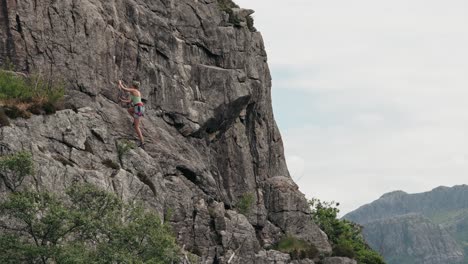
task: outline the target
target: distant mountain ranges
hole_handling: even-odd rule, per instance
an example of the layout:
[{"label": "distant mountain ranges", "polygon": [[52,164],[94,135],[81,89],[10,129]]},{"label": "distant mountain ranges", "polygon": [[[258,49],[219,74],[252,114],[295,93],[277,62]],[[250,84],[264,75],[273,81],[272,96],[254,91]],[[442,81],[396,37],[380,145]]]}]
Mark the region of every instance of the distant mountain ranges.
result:
[{"label": "distant mountain ranges", "polygon": [[388,264],[468,264],[468,185],[450,187],[439,187],[425,193],[409,194],[402,191],[397,191],[385,194],[377,200],[345,215],[343,218],[358,223],[364,227],[363,233],[365,238],[372,247],[383,255]]}]

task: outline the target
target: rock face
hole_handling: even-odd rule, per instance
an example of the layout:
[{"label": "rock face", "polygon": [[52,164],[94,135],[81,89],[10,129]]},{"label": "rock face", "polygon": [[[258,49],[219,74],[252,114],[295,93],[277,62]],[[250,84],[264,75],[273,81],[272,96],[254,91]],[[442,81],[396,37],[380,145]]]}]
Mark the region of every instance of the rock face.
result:
[{"label": "rock face", "polygon": [[381,253],[389,264],[420,263],[428,264],[449,263],[468,263],[468,249],[467,245],[468,237],[468,186],[463,185],[450,188],[446,187],[439,187],[429,192],[417,194],[409,194],[399,191],[386,194],[379,199],[348,214],[343,217],[364,226],[363,235],[372,247]]},{"label": "rock face", "polygon": [[[1,154],[24,150],[31,150],[37,168],[35,177],[27,179],[24,185],[42,190],[61,192],[75,181],[90,182],[116,193],[124,199],[141,201],[164,217],[169,215],[180,245],[201,257],[204,263],[255,263],[290,262],[288,255],[266,250],[284,234],[289,233],[312,243],[322,252],[332,251],[326,236],[311,220],[306,200],[290,177],[285,162],[281,137],[273,117],[270,92],[271,79],[261,35],[242,24],[235,26],[229,23],[229,14],[223,11],[216,0],[0,0],[0,64],[12,62],[17,70],[64,79],[68,85],[66,104],[67,109],[50,116],[34,116],[29,120],[13,120],[11,126],[1,128]],[[118,79],[142,81],[142,96],[148,99],[146,116],[143,122],[143,133],[148,141],[144,150],[138,147],[118,156],[118,148],[128,140],[135,140],[131,120],[125,109],[118,105],[116,83]],[[238,203],[248,195],[255,197],[247,212],[240,213]],[[236,9],[233,15],[250,15],[249,10]],[[0,195],[7,195],[7,189],[0,182]]]}]

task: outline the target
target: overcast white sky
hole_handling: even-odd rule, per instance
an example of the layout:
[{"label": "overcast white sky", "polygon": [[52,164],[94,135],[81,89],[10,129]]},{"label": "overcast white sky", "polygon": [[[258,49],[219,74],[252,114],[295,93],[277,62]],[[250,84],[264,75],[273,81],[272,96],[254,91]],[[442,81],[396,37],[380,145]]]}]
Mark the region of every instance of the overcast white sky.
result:
[{"label": "overcast white sky", "polygon": [[412,193],[426,191],[441,185],[449,186],[468,183],[468,1],[456,0],[399,0],[387,1],[365,0],[290,0],[286,1],[268,0],[235,0],[241,7],[254,9],[255,26],[263,34],[273,78],[273,96],[275,117],[282,132],[288,164],[291,174],[307,197],[339,201],[342,214],[374,200],[389,191],[402,190]]}]

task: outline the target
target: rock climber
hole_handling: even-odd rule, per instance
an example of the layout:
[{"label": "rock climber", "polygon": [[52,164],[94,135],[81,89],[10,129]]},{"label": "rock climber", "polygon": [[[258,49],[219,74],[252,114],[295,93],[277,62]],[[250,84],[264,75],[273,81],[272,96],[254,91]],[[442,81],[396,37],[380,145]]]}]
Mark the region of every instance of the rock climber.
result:
[{"label": "rock climber", "polygon": [[145,107],[142,101],[141,94],[139,90],[141,84],[137,81],[133,81],[131,87],[127,88],[122,82],[122,80],[119,80],[119,88],[129,93],[130,93],[130,99],[124,99],[120,97],[119,98],[122,102],[127,103],[131,103],[131,104],[127,111],[133,118],[133,124],[136,132],[140,141],[138,146],[143,148],[144,144],[144,139],[141,131],[139,126],[140,124],[140,118],[144,116]]}]

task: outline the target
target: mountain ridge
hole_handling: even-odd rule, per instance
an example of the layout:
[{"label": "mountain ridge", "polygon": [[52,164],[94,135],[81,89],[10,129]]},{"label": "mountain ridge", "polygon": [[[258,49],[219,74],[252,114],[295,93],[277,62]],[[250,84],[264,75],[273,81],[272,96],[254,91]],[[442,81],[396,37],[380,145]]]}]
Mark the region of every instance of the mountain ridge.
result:
[{"label": "mountain ridge", "polygon": [[[400,191],[396,191],[385,194],[375,201],[360,207],[356,210],[345,215],[344,218],[363,225],[363,234],[374,249],[380,252],[389,263],[467,263],[467,252],[466,242],[468,238],[466,229],[468,221],[468,186],[463,184],[451,187],[441,186],[426,192],[411,194]],[[404,256],[405,259],[397,259],[397,256]],[[431,258],[425,259],[425,256],[433,256]]]}]

